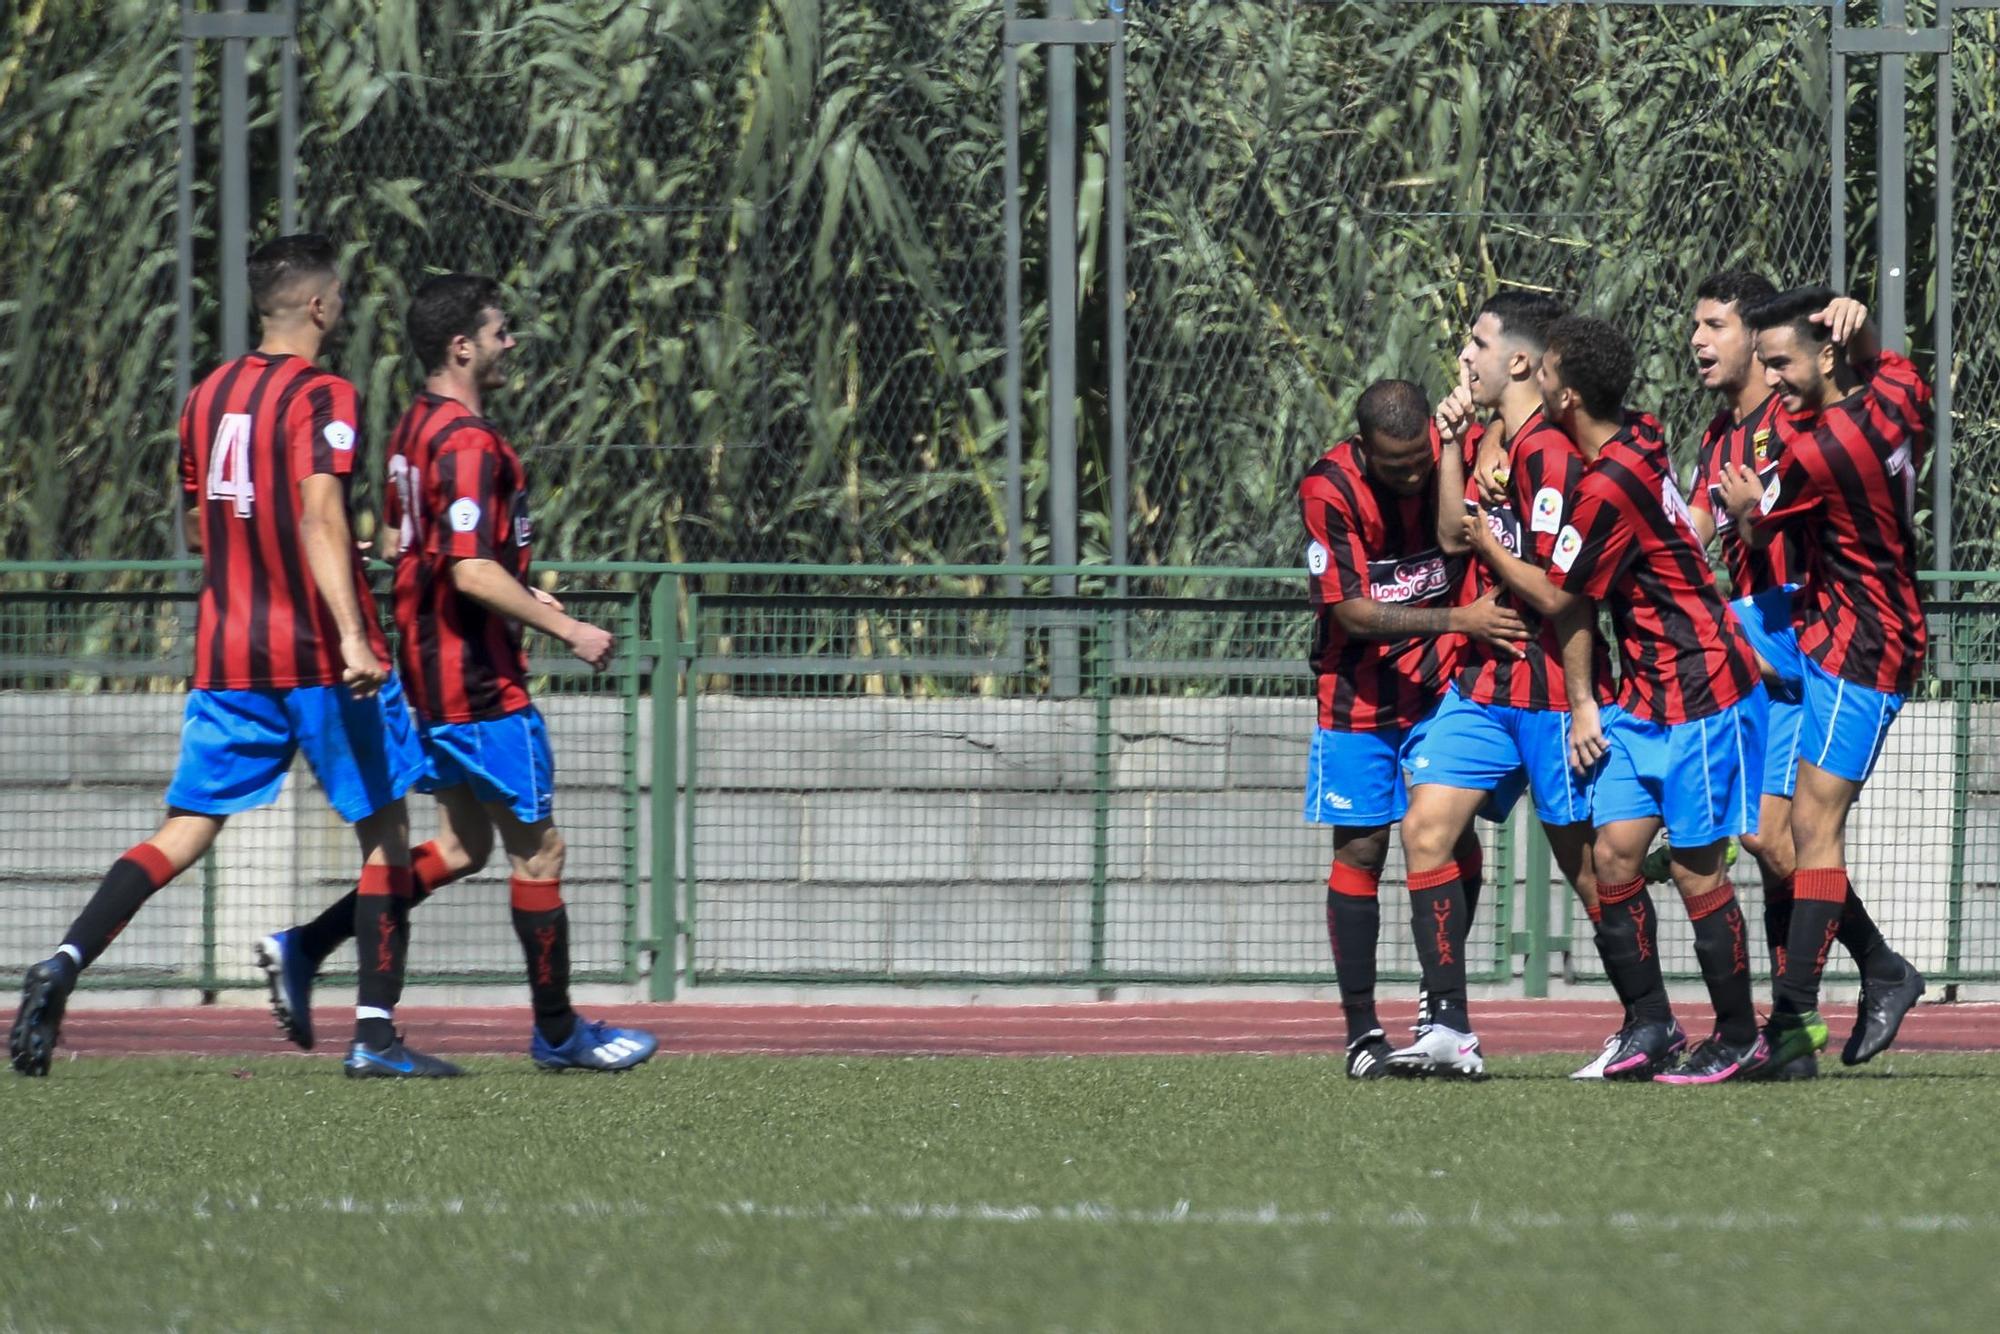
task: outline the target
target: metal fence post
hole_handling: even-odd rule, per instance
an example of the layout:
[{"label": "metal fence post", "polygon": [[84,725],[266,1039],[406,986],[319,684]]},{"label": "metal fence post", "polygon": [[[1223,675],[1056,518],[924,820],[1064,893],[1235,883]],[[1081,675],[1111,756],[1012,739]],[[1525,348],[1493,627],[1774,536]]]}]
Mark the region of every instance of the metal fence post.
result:
[{"label": "metal fence post", "polygon": [[697,760],[698,700],[700,689],[698,671],[701,646],[699,594],[691,591],[688,598],[685,698],[684,758],[680,777],[685,786],[685,796],[680,805],[682,838],[683,884],[681,942],[684,953],[684,982],[688,987],[696,985],[696,939],[698,908],[696,832],[698,767]]},{"label": "metal fence post", "polygon": [[1112,612],[1102,605],[1094,610],[1088,660],[1090,689],[1094,702],[1093,801],[1091,897],[1091,939],[1090,974],[1100,976],[1105,972],[1110,826],[1113,682],[1110,643]]},{"label": "metal fence post", "polygon": [[[1955,366],[1953,208],[1955,165],[1952,48],[1953,23],[1952,0],[1937,0],[1937,24],[1945,43],[1936,58],[1936,119],[1935,282],[1934,341],[1936,357],[1934,370],[1933,565],[1942,570],[1955,569],[1953,493],[1953,371]],[[1940,599],[1950,596],[1950,587],[1940,580],[1933,593]]]},{"label": "metal fence post", "polygon": [[[248,211],[247,89],[246,40],[232,35],[223,40],[220,97],[220,213],[218,229],[221,303],[220,351],[225,360],[241,355],[248,347],[248,293],[247,289]],[[224,15],[242,14],[246,9],[246,0],[222,0],[220,7]]]},{"label": "metal fence post", "polygon": [[657,1002],[674,999],[679,931],[675,853],[678,776],[676,771],[681,650],[675,593],[677,581],[669,576],[657,576],[654,582],[651,599],[652,641],[655,656],[651,681],[652,741],[649,810],[652,843],[650,859],[652,958],[649,974],[649,997]]},{"label": "metal fence post", "polygon": [[[1050,562],[1060,568],[1077,564],[1076,346],[1077,290],[1075,51],[1068,44],[1053,44],[1046,51],[1048,102],[1048,365],[1047,382],[1048,438],[1047,483]],[[1065,698],[1077,695],[1077,628],[1058,624],[1051,637],[1051,669],[1056,696]],[[1073,0],[1047,0],[1050,20],[1074,18]],[[1058,596],[1075,594],[1075,576],[1057,575],[1052,586]]]},{"label": "metal fence post", "polygon": [[[1907,323],[1905,287],[1907,261],[1906,112],[1907,69],[1902,53],[1883,53],[1878,72],[1879,95],[1877,113],[1878,142],[1877,168],[1879,260],[1878,283],[1878,321],[1884,346],[1900,352],[1907,348]],[[1902,28],[1907,18],[1906,0],[1882,0],[1882,27]]]}]

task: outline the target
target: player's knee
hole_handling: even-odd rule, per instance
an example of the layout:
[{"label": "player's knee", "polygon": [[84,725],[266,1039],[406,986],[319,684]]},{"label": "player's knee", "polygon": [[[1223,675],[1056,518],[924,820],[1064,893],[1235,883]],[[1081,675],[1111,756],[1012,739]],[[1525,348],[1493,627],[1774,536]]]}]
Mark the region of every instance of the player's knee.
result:
[{"label": "player's knee", "polygon": [[1386,825],[1363,830],[1340,830],[1336,837],[1335,862],[1379,875],[1384,868],[1389,844],[1389,830]]},{"label": "player's knee", "polygon": [[529,877],[536,879],[561,879],[566,856],[566,843],[558,832],[551,826],[545,832],[538,845],[526,860],[526,870]]},{"label": "player's knee", "polygon": [[466,832],[447,852],[446,860],[454,877],[474,875],[483,870],[491,859],[494,840],[490,829],[474,832]]}]

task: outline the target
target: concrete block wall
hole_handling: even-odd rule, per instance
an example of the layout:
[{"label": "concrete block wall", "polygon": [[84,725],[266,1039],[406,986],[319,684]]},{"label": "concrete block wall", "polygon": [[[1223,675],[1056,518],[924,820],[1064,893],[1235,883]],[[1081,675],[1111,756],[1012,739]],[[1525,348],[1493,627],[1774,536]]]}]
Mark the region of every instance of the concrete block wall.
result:
[{"label": "concrete block wall", "polygon": [[[1094,834],[1099,817],[1107,827],[1104,965],[1162,974],[1325,970],[1323,890],[1331,834],[1300,819],[1299,801],[1313,706],[1307,699],[1117,699],[1101,756],[1093,701],[815,699],[702,696],[697,707],[695,962],[722,971],[1065,973],[1090,965]],[[0,969],[15,970],[48,950],[111,860],[154,828],[178,749],[181,695],[0,694],[0,808],[12,845],[0,875],[9,910],[0,939]],[[1947,951],[1954,718],[1950,706],[1912,703],[1896,726],[1853,828],[1854,878],[1893,940],[1924,967],[1941,968]],[[348,834],[299,765],[279,804],[234,820],[217,853],[217,966],[224,978],[249,978],[248,945],[258,934],[317,911],[351,884],[355,859]],[[614,972],[624,961],[623,703],[606,697],[544,699],[559,757],[558,817],[571,846],[567,883],[579,969]],[[1973,711],[1963,959],[1971,966],[2000,965],[2000,704]],[[416,969],[510,972],[518,966],[502,870],[494,869],[427,904],[414,939]],[[149,904],[106,962],[139,975],[192,975],[201,965],[202,894],[194,872]],[[1385,900],[1383,966],[1414,967],[1394,895]],[[641,702],[637,754],[642,792],[650,790],[651,709]],[[1693,966],[1685,929],[1672,924],[1662,939],[1669,965]],[[1746,857],[1736,872],[1760,943],[1755,868]],[[651,830],[642,810],[636,831],[641,879],[649,866]],[[1487,958],[1495,924],[1482,912],[1472,957]],[[430,806],[413,802],[417,838],[429,836]],[[1110,778],[1101,818],[1095,789],[1101,764]],[[1400,855],[1393,852],[1385,886],[1401,884]]]}]

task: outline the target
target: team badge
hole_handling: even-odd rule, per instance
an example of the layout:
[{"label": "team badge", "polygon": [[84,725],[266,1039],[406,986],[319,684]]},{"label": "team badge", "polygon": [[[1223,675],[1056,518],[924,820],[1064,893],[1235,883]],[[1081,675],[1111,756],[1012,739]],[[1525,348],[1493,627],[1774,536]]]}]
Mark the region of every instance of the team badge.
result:
[{"label": "team badge", "polygon": [[328,423],[323,429],[323,436],[327,444],[334,450],[344,452],[352,450],[356,440],[356,429],[347,422],[336,420]]},{"label": "team badge", "polygon": [[1531,514],[1531,531],[1554,534],[1561,528],[1562,506],[1562,497],[1559,491],[1551,486],[1539,490],[1534,497]]},{"label": "team badge", "polygon": [[1562,529],[1554,548],[1551,560],[1552,565],[1560,571],[1567,573],[1571,568],[1582,548],[1582,537],[1574,525],[1566,525]]},{"label": "team badge", "polygon": [[472,497],[462,497],[449,506],[448,515],[451,526],[456,532],[469,533],[477,528],[481,515],[481,508]]},{"label": "team badge", "polygon": [[1752,440],[1755,467],[1760,470],[1769,461],[1771,433],[1769,428],[1759,430],[1753,435]]},{"label": "team badge", "polygon": [[1307,550],[1307,569],[1312,576],[1320,576],[1325,574],[1329,566],[1330,554],[1325,546],[1317,541],[1312,541]]}]

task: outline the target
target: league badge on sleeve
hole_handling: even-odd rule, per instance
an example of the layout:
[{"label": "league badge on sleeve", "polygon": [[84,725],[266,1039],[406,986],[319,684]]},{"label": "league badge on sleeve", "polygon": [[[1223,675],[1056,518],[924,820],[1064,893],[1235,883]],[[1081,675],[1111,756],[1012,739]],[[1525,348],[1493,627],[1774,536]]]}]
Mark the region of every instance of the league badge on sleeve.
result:
[{"label": "league badge on sleeve", "polygon": [[1777,505],[1780,495],[1780,480],[1778,476],[1773,475],[1765,488],[1759,504],[1759,513],[1768,515]]},{"label": "league badge on sleeve", "polygon": [[1329,567],[1330,554],[1323,544],[1315,540],[1307,548],[1307,567],[1310,574],[1316,577],[1324,575]]},{"label": "league badge on sleeve", "polygon": [[328,446],[337,451],[345,452],[353,449],[357,438],[355,428],[345,421],[335,420],[327,423],[323,429],[323,436]]},{"label": "league badge on sleeve", "polygon": [[1574,525],[1567,525],[1562,528],[1552,553],[1551,563],[1557,570],[1568,573],[1582,549],[1582,537]]},{"label": "league badge on sleeve", "polygon": [[481,510],[476,500],[471,497],[461,497],[449,507],[448,515],[451,526],[456,532],[467,533],[474,531],[477,527],[481,516]]}]

